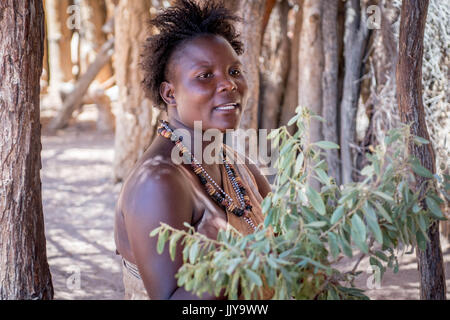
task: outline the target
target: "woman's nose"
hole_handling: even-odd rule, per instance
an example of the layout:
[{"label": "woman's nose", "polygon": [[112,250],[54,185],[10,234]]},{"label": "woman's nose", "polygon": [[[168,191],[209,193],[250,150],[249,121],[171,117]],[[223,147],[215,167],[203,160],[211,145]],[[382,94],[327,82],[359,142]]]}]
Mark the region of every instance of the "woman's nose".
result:
[{"label": "woman's nose", "polygon": [[236,91],[237,89],[237,87],[234,81],[230,79],[225,77],[221,82],[219,85],[219,92],[226,91]]}]

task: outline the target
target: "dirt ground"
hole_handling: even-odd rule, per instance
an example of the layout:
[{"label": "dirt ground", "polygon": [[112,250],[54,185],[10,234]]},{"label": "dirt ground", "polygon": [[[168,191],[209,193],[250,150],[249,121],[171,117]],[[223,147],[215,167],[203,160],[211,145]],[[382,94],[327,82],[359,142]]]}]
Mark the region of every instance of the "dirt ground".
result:
[{"label": "dirt ground", "polygon": [[[95,129],[95,110],[88,110],[81,115],[78,122],[67,129],[52,135],[47,134],[45,130],[46,119],[43,119],[42,156],[42,188],[47,244],[47,252],[55,293],[55,299],[123,299],[123,288],[119,257],[115,255],[115,248],[113,236],[113,226],[114,208],[121,185],[113,183],[112,165],[114,154],[114,135],[97,133]],[[363,260],[358,269],[364,271],[355,284],[362,289],[374,288],[365,292],[371,299],[419,299],[419,278],[415,254],[400,257],[400,272],[394,275],[392,271],[388,270],[378,288],[368,281],[368,259]],[[450,244],[443,240],[442,247],[445,261],[448,293],[450,292]],[[340,268],[351,268],[352,261],[347,260],[340,263]]]}]

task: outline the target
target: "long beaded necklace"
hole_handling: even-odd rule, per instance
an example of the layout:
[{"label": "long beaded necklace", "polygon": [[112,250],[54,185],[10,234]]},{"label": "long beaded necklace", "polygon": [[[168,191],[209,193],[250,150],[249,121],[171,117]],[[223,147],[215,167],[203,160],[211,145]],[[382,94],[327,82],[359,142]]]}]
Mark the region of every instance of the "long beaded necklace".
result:
[{"label": "long beaded necklace", "polygon": [[227,212],[232,213],[239,217],[242,217],[250,226],[255,231],[257,228],[249,216],[252,206],[246,190],[239,176],[237,176],[234,167],[230,164],[226,158],[225,148],[222,147],[222,158],[224,166],[235,193],[241,206],[236,205],[231,197],[214,181],[195,157],[182,142],[183,138],[182,136],[177,136],[169,126],[168,121],[160,120],[161,123],[157,130],[158,135],[171,140],[175,144],[182,154],[182,156],[190,160],[191,168],[198,177],[205,190],[216,203]]}]

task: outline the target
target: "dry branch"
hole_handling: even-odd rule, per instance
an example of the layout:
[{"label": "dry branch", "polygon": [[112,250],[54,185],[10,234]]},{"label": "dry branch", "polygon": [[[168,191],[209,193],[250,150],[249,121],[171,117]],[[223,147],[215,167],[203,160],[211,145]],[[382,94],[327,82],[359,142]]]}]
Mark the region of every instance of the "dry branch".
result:
[{"label": "dry branch", "polygon": [[82,105],[83,98],[92,82],[100,71],[108,62],[113,54],[114,38],[111,38],[105,43],[103,45],[95,60],[88,68],[86,72],[79,80],[72,93],[68,95],[60,111],[52,121],[50,125],[50,130],[57,130],[66,127],[72,116],[72,113]]}]

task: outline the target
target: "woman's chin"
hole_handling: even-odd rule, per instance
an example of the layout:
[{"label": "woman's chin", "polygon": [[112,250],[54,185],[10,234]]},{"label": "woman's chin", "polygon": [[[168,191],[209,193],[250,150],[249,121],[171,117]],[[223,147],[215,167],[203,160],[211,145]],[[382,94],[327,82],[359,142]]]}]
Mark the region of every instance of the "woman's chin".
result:
[{"label": "woman's chin", "polygon": [[223,133],[226,133],[227,130],[236,130],[238,127],[239,123],[235,121],[231,122],[223,122],[222,120],[222,122],[215,124],[214,127],[215,128],[219,130]]}]

